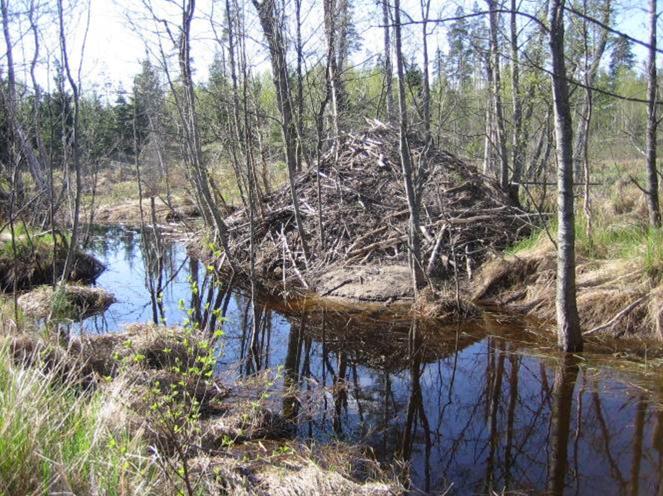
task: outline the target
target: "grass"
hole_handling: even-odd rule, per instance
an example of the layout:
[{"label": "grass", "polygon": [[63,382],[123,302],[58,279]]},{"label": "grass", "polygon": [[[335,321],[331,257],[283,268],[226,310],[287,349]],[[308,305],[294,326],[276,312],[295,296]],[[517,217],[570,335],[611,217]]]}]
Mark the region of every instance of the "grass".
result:
[{"label": "grass", "polygon": [[[591,237],[587,232],[587,221],[585,216],[581,213],[576,216],[575,230],[576,238],[576,251],[577,255],[593,260],[609,260],[620,259],[637,260],[640,264],[643,271],[653,280],[657,282],[663,279],[663,229],[650,228],[645,222],[635,222],[616,219],[612,221],[599,217],[593,221]],[[516,255],[533,249],[543,243],[549,243],[547,234],[543,228],[534,231],[526,238],[520,240],[505,251],[506,255]],[[557,232],[557,224],[555,219],[548,227],[551,236],[556,240]]]},{"label": "grass", "polygon": [[[6,236],[0,240],[0,258],[13,259],[15,248],[17,258],[27,257],[35,253],[40,253],[47,257],[52,256],[52,251],[54,243],[54,239],[51,232],[38,232],[27,229],[23,224],[14,226],[14,243],[12,243],[10,227],[5,229]],[[57,242],[61,247],[63,244],[63,240],[59,236]],[[70,235],[67,234],[63,236],[68,244]]]},{"label": "grass", "polygon": [[70,386],[72,379],[62,366],[57,363],[46,372],[40,369],[15,365],[7,344],[0,346],[0,454],[0,496],[55,493],[120,495],[125,494],[149,494],[155,489],[157,472],[150,466],[146,447],[140,437],[133,437],[110,426],[109,418],[112,414],[112,404],[101,392],[78,391]]}]

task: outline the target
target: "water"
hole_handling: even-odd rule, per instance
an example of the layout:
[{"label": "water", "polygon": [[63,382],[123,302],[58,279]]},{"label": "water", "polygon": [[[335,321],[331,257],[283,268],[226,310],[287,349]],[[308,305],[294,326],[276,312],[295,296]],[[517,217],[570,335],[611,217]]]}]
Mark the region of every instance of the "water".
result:
[{"label": "water", "polygon": [[275,389],[296,391],[296,396],[275,395],[284,413],[295,421],[298,437],[323,442],[337,438],[369,444],[378,460],[391,461],[398,457],[409,460],[411,488],[425,492],[443,491],[452,486],[450,494],[482,494],[505,491],[577,494],[659,494],[663,492],[663,413],[658,392],[647,392],[626,382],[626,376],[588,361],[575,361],[522,344],[516,325],[488,316],[482,322],[457,328],[415,328],[407,321],[355,318],[332,310],[320,311],[293,317],[282,314],[271,304],[256,308],[256,334],[252,334],[254,316],[248,299],[240,292],[231,290],[228,281],[213,281],[200,263],[188,259],[183,244],[168,243],[162,277],[165,288],[161,305],[152,305],[146,277],[145,251],[139,232],[112,228],[96,236],[91,250],[109,267],[96,283],[114,293],[118,301],[104,314],[82,322],[85,332],[115,332],[127,323],[152,321],[154,315],[172,325],[189,318],[211,328],[220,325],[211,309],[222,309],[224,336],[219,369],[237,377],[270,368],[279,371]]}]

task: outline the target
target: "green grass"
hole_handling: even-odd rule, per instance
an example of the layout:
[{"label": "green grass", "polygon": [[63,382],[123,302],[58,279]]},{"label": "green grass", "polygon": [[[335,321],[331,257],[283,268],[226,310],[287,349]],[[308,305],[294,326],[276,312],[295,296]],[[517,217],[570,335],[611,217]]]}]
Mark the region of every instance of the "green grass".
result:
[{"label": "green grass", "polygon": [[644,269],[647,274],[654,279],[661,280],[663,275],[663,229],[659,229],[655,230],[650,230],[647,236],[643,261]]},{"label": "green grass", "polygon": [[72,379],[58,363],[48,371],[14,365],[6,345],[0,348],[0,454],[0,495],[67,493],[116,495],[125,494],[149,494],[153,488],[155,471],[149,467],[146,447],[140,437],[131,437],[109,423],[109,399],[100,392],[80,392],[69,385]]},{"label": "green grass", "polygon": [[[22,225],[16,225],[14,229],[14,244],[11,237],[0,242],[0,257],[5,258],[14,258],[15,251],[18,258],[30,256],[34,253],[39,253],[47,257],[51,256],[54,243],[54,239],[51,232],[39,232],[28,230]],[[4,233],[9,236],[11,235],[10,227],[6,227]],[[62,246],[63,240],[58,235],[58,244]],[[68,242],[70,236],[67,234],[64,239]]]},{"label": "green grass", "polygon": [[529,236],[520,240],[506,249],[505,252],[506,255],[516,255],[521,252],[531,249],[535,246],[540,242],[542,236],[544,237],[547,235],[543,229],[534,229]]},{"label": "green grass", "polygon": [[[656,280],[663,280],[663,229],[653,229],[643,223],[611,222],[599,218],[594,221],[591,237],[588,236],[586,218],[582,215],[577,215],[575,227],[576,241],[576,253],[580,256],[595,260],[606,260],[619,259],[638,260],[647,275]],[[504,252],[508,255],[515,255],[531,249],[547,239],[547,235],[543,229],[538,229],[509,248]],[[557,232],[557,224],[554,220],[548,227],[551,236],[556,240]]]}]

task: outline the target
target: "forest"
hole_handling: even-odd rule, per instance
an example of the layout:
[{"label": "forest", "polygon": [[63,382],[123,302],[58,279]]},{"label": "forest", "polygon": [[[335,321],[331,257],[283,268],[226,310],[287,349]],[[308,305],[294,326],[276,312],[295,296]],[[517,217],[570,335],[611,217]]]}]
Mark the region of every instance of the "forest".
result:
[{"label": "forest", "polygon": [[136,1],[0,0],[4,49],[0,54],[0,496],[43,494],[594,494],[654,494],[663,490],[663,345],[663,232],[659,195],[659,8],[656,0],[455,0],[142,0]]}]

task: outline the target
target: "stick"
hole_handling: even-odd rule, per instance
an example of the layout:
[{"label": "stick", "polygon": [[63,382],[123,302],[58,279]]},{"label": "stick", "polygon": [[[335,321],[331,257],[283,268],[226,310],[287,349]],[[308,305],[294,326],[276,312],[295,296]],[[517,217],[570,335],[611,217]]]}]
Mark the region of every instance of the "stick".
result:
[{"label": "stick", "polygon": [[441,245],[443,236],[447,228],[447,224],[443,224],[440,230],[437,235],[434,247],[431,253],[427,267],[426,272],[429,276],[432,272],[434,267],[434,263]]},{"label": "stick", "polygon": [[607,322],[592,329],[583,333],[583,335],[589,335],[605,329],[610,327],[613,325],[621,318],[637,307],[640,303],[648,297],[648,294],[646,294],[637,299],[619,312],[611,319]]},{"label": "stick", "polygon": [[[289,248],[286,237],[283,233],[281,235],[283,242],[284,249],[287,253],[290,260],[292,264],[292,267],[295,273],[306,289],[309,289],[309,286],[298,269],[294,258]],[[284,273],[285,275],[285,270]]]}]

